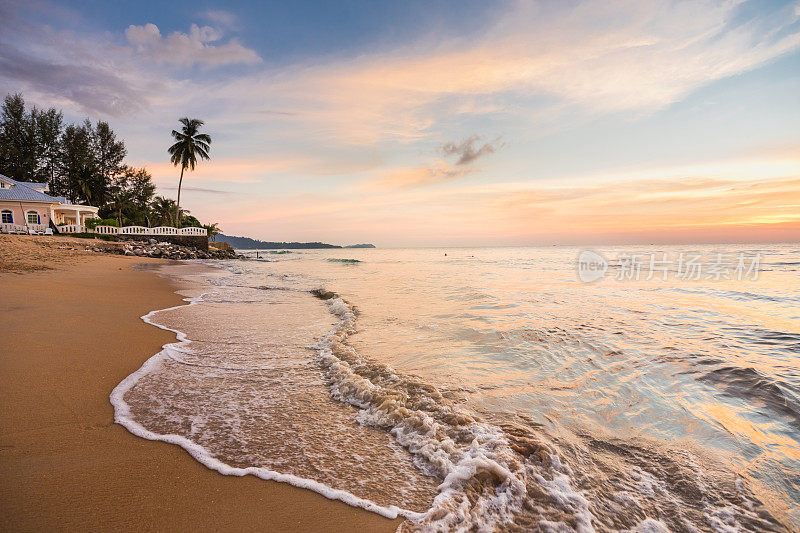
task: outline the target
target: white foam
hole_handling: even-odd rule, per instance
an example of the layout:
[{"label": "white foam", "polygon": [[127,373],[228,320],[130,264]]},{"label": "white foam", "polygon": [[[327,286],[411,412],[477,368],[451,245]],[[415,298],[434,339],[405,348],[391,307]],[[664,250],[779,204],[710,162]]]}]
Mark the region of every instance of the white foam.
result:
[{"label": "white foam", "polygon": [[[434,531],[494,531],[511,522],[523,509],[527,494],[526,480],[534,480],[542,486],[558,507],[574,515],[578,533],[590,533],[594,531],[589,503],[583,495],[572,488],[569,476],[571,470],[553,453],[547,473],[552,479],[545,479],[532,464],[519,468],[519,456],[512,449],[506,436],[499,428],[475,420],[468,414],[453,408],[449,414],[464,421],[459,430],[472,436],[472,442],[466,449],[456,444],[447,434],[446,429],[430,413],[407,406],[403,391],[382,388],[357,373],[349,363],[336,355],[334,349],[359,361],[357,353],[343,342],[355,329],[355,312],[339,297],[327,300],[331,312],[341,320],[318,345],[319,362],[326,369],[331,394],[334,398],[361,408],[356,420],[363,424],[386,428],[398,443],[413,455],[416,463],[424,472],[444,478],[431,508],[418,522],[418,527]],[[473,498],[467,492],[481,476],[488,474],[494,485]],[[394,383],[401,381],[389,367],[383,367],[384,380]],[[552,522],[553,528],[562,529],[567,525]],[[511,464],[518,467],[512,471]]]},{"label": "white foam", "polygon": [[419,520],[424,514],[400,508],[394,505],[386,507],[366,499],[358,497],[346,491],[333,488],[317,481],[258,467],[239,468],[228,465],[217,459],[204,447],[180,435],[163,435],[148,430],[133,418],[130,407],[124,400],[125,394],[144,376],[156,370],[169,355],[170,350],[184,350],[191,342],[183,332],[165,326],[154,321],[153,317],[159,312],[168,311],[201,303],[204,295],[184,299],[188,304],[152,311],[141,317],[143,321],[161,329],[175,333],[178,342],[164,345],[161,351],[150,358],[135,372],[125,378],[111,393],[110,400],[115,410],[115,422],[123,426],[135,435],[150,440],[166,442],[180,446],[202,464],[224,475],[240,476],[251,475],[263,479],[286,483],[316,492],[332,500],[338,500],[352,506],[361,508],[392,519],[402,516],[409,519]]},{"label": "white foam", "polygon": [[664,523],[658,520],[651,518],[646,518],[636,526],[633,531],[636,533],[669,533],[669,529],[667,527]]},{"label": "white foam", "polygon": [[[355,311],[339,297],[327,301],[330,311],[340,321],[317,346],[318,358],[330,379],[330,393],[332,397],[361,408],[356,418],[360,423],[387,429],[397,442],[411,453],[417,466],[425,473],[442,479],[431,508],[423,514],[393,505],[384,506],[314,480],[259,467],[236,468],[219,460],[201,445],[181,435],[154,433],[136,421],[124,397],[143,377],[155,371],[168,359],[183,364],[196,365],[179,357],[190,352],[187,334],[158,323],[154,319],[158,313],[201,303],[205,295],[183,299],[188,304],[152,311],[140,318],[147,323],[175,334],[178,342],[165,344],[161,351],[150,358],[135,372],[124,379],[111,393],[110,400],[115,409],[115,421],[139,437],[179,445],[202,464],[224,475],[242,476],[252,475],[262,479],[287,483],[389,518],[405,517],[421,528],[447,531],[495,530],[511,522],[523,508],[527,495],[526,480],[536,480],[562,509],[574,514],[578,533],[594,532],[588,500],[571,486],[569,466],[561,463],[556,454],[552,454],[546,478],[529,465],[514,471],[509,467],[519,458],[511,448],[507,438],[499,428],[473,420],[465,413],[457,413],[467,421],[459,430],[471,434],[472,442],[466,449],[446,436],[445,428],[428,412],[410,409],[386,396],[384,390],[353,370],[347,362],[337,357],[332,350],[333,346],[356,353],[343,342],[354,329]],[[493,487],[472,501],[466,490],[482,475],[488,475],[495,480]],[[389,375],[390,380],[401,380],[397,375]]]},{"label": "white foam", "polygon": [[736,510],[732,507],[729,506],[716,509],[711,512],[706,514],[709,524],[713,530],[719,533],[736,533],[740,531],[740,527],[736,519]]}]

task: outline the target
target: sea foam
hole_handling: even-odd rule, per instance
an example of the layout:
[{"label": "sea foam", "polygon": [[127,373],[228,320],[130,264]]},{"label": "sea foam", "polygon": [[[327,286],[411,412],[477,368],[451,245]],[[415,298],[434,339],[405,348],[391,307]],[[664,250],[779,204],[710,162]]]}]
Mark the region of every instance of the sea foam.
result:
[{"label": "sea foam", "polygon": [[204,447],[181,435],[156,433],[147,429],[133,418],[130,407],[125,400],[126,393],[148,374],[157,370],[164,360],[170,358],[170,350],[181,351],[192,343],[183,332],[158,323],[154,318],[158,313],[198,304],[203,301],[203,295],[196,297],[183,299],[188,304],[152,311],[141,317],[143,321],[161,329],[175,333],[178,342],[164,345],[161,351],[150,358],[136,371],[125,378],[111,393],[110,400],[115,410],[115,422],[123,426],[135,435],[150,440],[166,442],[180,446],[203,465],[224,475],[239,476],[252,475],[258,478],[286,483],[316,492],[330,499],[339,500],[349,505],[367,510],[392,519],[401,516],[412,519],[420,519],[420,513],[393,506],[382,506],[370,500],[358,497],[346,491],[334,488],[316,481],[260,467],[239,468],[231,466],[217,459]]}]

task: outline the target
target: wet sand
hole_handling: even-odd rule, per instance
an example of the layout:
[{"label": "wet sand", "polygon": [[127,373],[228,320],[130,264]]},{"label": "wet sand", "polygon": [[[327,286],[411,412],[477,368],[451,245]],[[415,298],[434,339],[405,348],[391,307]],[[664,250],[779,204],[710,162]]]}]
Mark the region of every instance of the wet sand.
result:
[{"label": "wet sand", "polygon": [[394,531],[399,523],[292,486],[250,477],[228,477],[207,469],[178,446],[137,438],[113,421],[113,409],[108,399],[112,388],[175,337],[138,319],[150,310],[178,305],[181,301],[169,281],[138,265],[164,261],[82,252],[86,241],[54,237],[0,236],[0,469],[0,529],[7,531],[100,529],[105,530],[189,530],[206,529],[292,531]]}]

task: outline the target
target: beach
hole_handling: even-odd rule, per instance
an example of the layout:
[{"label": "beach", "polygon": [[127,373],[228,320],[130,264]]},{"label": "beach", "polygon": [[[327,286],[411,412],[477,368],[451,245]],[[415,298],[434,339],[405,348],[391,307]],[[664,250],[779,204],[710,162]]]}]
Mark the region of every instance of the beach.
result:
[{"label": "beach", "polygon": [[7,531],[59,530],[177,530],[218,529],[292,531],[393,531],[400,523],[290,485],[251,477],[224,476],[205,467],[178,446],[138,438],[114,422],[114,410],[109,400],[110,391],[176,336],[143,322],[140,317],[153,310],[182,304],[175,284],[157,275],[152,266],[164,264],[164,260],[119,256],[83,251],[84,241],[69,238],[0,236],[0,308],[3,318],[0,352],[0,503],[0,529]]},{"label": "beach", "polygon": [[[558,531],[792,531],[797,529],[795,473],[798,463],[796,351],[797,249],[790,245],[732,247],[728,253],[761,258],[761,278],[723,281],[617,280],[622,269],[612,260],[607,278],[593,285],[576,280],[574,248],[449,249],[447,255],[431,249],[301,250],[209,262],[171,261],[96,252],[119,244],[58,237],[0,237],[3,334],[0,348],[2,530],[122,529],[126,530],[433,531],[463,530]],[[623,251],[598,250],[611,259]]]}]

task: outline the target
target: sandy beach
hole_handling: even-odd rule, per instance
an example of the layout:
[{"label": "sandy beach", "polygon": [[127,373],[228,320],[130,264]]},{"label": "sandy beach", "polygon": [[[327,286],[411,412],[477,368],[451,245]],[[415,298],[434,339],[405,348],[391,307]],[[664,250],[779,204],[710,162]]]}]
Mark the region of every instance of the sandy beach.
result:
[{"label": "sandy beach", "polygon": [[393,531],[399,523],[292,486],[248,477],[227,477],[205,468],[179,447],[137,438],[113,421],[114,412],[108,397],[112,389],[175,336],[145,323],[138,318],[151,310],[177,305],[182,301],[169,281],[138,265],[164,263],[160,260],[119,256],[83,251],[87,241],[53,237],[0,236],[0,310],[4,319],[0,339],[0,472],[0,529],[7,531],[59,530],[164,530]]}]

